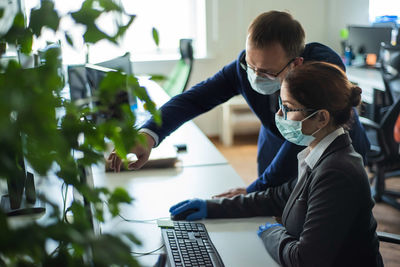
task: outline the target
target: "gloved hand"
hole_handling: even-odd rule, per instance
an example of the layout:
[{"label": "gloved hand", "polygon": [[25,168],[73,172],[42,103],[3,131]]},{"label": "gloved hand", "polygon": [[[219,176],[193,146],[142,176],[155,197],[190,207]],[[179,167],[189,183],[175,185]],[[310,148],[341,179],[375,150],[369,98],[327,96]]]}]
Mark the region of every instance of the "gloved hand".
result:
[{"label": "gloved hand", "polygon": [[267,223],[264,225],[259,226],[259,230],[257,232],[258,236],[261,237],[262,233],[267,230],[273,227],[279,226],[283,226],[281,224],[277,223],[272,223],[274,224],[268,223]]},{"label": "gloved hand", "polygon": [[194,199],[190,200],[186,200],[175,205],[170,208],[169,210],[172,216],[174,216],[176,220],[186,220],[190,221],[195,220],[202,219],[207,217],[207,205],[205,200],[199,199]]}]

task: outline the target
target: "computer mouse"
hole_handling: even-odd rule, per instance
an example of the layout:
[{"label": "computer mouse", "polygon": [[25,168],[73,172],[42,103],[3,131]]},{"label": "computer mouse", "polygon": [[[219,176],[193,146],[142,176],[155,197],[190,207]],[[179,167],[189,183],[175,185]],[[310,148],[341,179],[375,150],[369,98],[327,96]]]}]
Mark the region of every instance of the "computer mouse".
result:
[{"label": "computer mouse", "polygon": [[185,220],[187,216],[195,212],[198,212],[198,209],[194,208],[191,208],[175,215],[171,215],[171,219],[175,221],[180,220]]}]

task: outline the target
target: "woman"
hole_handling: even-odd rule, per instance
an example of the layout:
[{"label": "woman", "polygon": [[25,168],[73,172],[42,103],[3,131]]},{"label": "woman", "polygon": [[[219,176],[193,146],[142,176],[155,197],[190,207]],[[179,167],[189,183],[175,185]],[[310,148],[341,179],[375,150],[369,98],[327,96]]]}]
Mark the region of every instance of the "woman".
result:
[{"label": "woman", "polygon": [[241,217],[262,216],[274,216],[281,217],[282,224],[268,224],[260,226],[258,233],[268,251],[277,262],[284,266],[383,266],[376,231],[376,222],[372,214],[373,202],[366,173],[361,156],[354,151],[350,137],[343,127],[351,120],[352,108],[360,103],[361,89],[351,84],[342,70],[332,64],[319,62],[312,62],[297,67],[287,75],[282,85],[280,95],[280,108],[275,117],[277,127],[284,138],[296,144],[308,146],[297,155],[299,170],[298,178],[286,184],[260,192],[229,198],[206,200],[194,199],[179,203],[170,209],[171,215],[187,214],[187,209],[193,212],[186,219]]}]

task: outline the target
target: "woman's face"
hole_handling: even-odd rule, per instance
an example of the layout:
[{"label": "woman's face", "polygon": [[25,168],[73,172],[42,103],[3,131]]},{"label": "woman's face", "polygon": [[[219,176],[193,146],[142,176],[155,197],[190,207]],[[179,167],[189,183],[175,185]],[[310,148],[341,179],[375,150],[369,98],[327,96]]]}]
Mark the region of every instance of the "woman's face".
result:
[{"label": "woman's face", "polygon": [[[311,116],[313,117],[303,120],[307,117],[303,114],[310,114],[303,111],[289,111],[286,115],[286,119],[290,120],[299,121],[304,120],[302,124],[302,130],[303,134],[310,135],[318,130],[316,116]],[[283,81],[280,92],[281,102],[282,100],[282,106],[286,106],[289,110],[298,109],[307,109],[307,107],[303,106],[293,98],[288,89],[288,85],[286,81]],[[279,109],[277,113],[280,116],[284,116],[282,109]]]}]

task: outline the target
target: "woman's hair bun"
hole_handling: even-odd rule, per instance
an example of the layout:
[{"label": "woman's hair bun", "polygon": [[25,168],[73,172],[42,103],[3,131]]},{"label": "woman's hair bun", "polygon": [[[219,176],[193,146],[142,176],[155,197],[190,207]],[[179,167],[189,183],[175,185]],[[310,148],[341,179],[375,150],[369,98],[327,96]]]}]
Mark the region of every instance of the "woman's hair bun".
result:
[{"label": "woman's hair bun", "polygon": [[359,105],[361,101],[361,97],[362,89],[360,87],[356,86],[353,86],[349,89],[351,89],[351,92],[349,100],[350,105],[355,107]]}]

